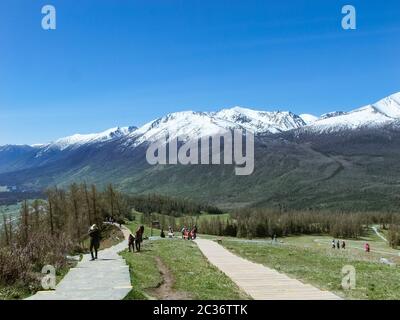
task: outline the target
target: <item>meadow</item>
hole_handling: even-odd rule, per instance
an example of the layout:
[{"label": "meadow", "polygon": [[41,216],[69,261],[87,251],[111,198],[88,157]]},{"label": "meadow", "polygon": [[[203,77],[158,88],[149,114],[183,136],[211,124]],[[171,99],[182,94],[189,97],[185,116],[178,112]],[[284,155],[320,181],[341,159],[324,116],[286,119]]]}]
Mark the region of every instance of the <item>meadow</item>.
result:
[{"label": "meadow", "polygon": [[[363,235],[355,239],[340,238],[346,242],[346,249],[332,249],[332,237],[328,235],[294,235],[283,237],[278,237],[276,242],[271,241],[271,238],[256,238],[250,239],[234,237],[200,234],[199,237],[217,240],[226,248],[232,252],[247,259],[275,269],[289,276],[322,289],[331,291],[346,299],[369,299],[373,300],[400,299],[400,268],[397,266],[400,262],[400,251],[392,248],[369,227],[365,227]],[[164,239],[149,241],[146,245],[150,250],[142,255],[148,260],[141,267],[139,259],[131,259],[132,254],[127,254],[129,264],[135,271],[132,275],[134,284],[136,278],[142,291],[147,292],[161,283],[155,257],[161,257],[179,280],[192,266],[190,262],[184,264],[187,269],[181,270],[176,266],[180,264],[180,257],[186,257],[188,250],[199,251],[193,243],[186,241]],[[356,273],[356,288],[351,290],[344,290],[341,285],[343,277],[342,268],[348,265],[354,266]],[[153,276],[152,280],[147,283],[141,279],[146,272],[149,277],[148,267],[150,264]],[[220,218],[219,216],[206,215],[197,217],[197,222],[201,219],[211,220]],[[381,263],[381,257],[396,264],[396,266],[392,266]],[[367,254],[364,250],[364,243],[369,243],[372,251]],[[185,291],[184,279],[176,288]],[[129,224],[133,231],[138,226],[138,222]],[[153,229],[153,236],[159,236],[159,229]],[[388,232],[384,230],[378,230],[385,237]],[[211,276],[208,281],[215,281]],[[138,296],[131,295],[131,299]],[[151,230],[147,229],[148,235]]]},{"label": "meadow", "polygon": [[[210,299],[214,300],[226,299],[230,300],[239,299],[248,299],[249,297],[244,293],[224,274],[209,263],[199,250],[194,242],[182,240],[179,235],[172,239],[164,238],[166,239],[155,238],[152,240],[144,240],[143,247],[141,252],[130,252],[126,249],[122,254],[130,267],[131,279],[133,288],[126,298],[127,300],[136,299],[198,299],[205,300]],[[138,227],[138,223],[132,222],[126,225],[134,232]],[[145,230],[145,237],[150,236],[150,231],[148,227]],[[160,232],[156,228],[154,232]]]}]

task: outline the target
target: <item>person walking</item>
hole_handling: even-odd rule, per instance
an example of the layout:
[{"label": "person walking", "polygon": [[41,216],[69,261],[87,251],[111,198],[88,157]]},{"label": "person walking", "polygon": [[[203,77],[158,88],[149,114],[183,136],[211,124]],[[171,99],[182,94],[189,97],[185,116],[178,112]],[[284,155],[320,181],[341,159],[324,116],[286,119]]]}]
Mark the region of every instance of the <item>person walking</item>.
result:
[{"label": "person walking", "polygon": [[341,244],[342,249],[345,249],[346,245],[346,244],[344,240],[342,240],[342,246]]},{"label": "person walking", "polygon": [[332,249],[335,249],[336,247],[335,239],[333,239],[332,242]]},{"label": "person walking", "polygon": [[135,243],[136,249],[139,253],[141,248],[141,243],[143,240],[144,228],[143,224],[142,226],[140,226],[136,232],[135,239]]},{"label": "person walking", "polygon": [[100,246],[101,234],[99,229],[96,224],[94,224],[90,227],[89,231],[90,243],[90,249],[91,257],[92,257],[91,261],[98,259],[98,250]]},{"label": "person walking", "polygon": [[135,238],[131,233],[128,238],[128,249],[130,253],[132,248],[132,252],[134,252],[134,244]]},{"label": "person walking", "polygon": [[337,244],[337,249],[340,249],[340,240],[337,240],[336,246]]},{"label": "person walking", "polygon": [[366,243],[365,246],[365,250],[368,254],[370,251],[370,247],[369,243]]},{"label": "person walking", "polygon": [[194,225],[192,232],[192,239],[195,240],[197,236],[197,232],[198,230],[197,225]]}]

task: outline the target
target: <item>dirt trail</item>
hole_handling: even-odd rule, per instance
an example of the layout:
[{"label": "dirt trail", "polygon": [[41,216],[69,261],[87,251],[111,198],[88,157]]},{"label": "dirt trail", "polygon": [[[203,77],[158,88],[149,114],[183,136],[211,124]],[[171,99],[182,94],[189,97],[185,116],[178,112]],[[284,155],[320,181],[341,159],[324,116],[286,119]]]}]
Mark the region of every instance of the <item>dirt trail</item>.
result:
[{"label": "dirt trail", "polygon": [[160,300],[186,300],[191,298],[189,293],[177,291],[172,288],[175,282],[174,278],[172,274],[168,268],[159,257],[155,257],[157,265],[163,280],[160,286],[156,288],[149,291],[150,295]]}]

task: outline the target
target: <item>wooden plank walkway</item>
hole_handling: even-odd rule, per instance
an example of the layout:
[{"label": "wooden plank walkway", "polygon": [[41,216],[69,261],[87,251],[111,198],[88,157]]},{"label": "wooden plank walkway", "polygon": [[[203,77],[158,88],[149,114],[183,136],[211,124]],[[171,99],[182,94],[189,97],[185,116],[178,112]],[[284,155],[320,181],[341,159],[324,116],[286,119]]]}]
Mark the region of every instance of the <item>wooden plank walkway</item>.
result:
[{"label": "wooden plank walkway", "polygon": [[[124,260],[118,253],[127,248],[127,242],[123,240],[121,243],[98,252],[98,260],[90,261],[91,255],[86,253],[76,267],[70,269],[66,276],[60,281],[55,290],[47,291],[40,291],[26,300],[120,300],[124,298],[132,288],[131,285],[129,269]],[[130,232],[126,227],[122,226],[121,230],[124,234],[125,240],[127,240]]]},{"label": "wooden plank walkway", "polygon": [[312,286],[291,278],[274,270],[259,264],[244,259],[232,253],[214,241],[203,239],[196,239],[195,241],[206,258],[229,277],[245,292],[254,299],[259,300],[340,300],[341,298],[328,291],[324,291]]}]

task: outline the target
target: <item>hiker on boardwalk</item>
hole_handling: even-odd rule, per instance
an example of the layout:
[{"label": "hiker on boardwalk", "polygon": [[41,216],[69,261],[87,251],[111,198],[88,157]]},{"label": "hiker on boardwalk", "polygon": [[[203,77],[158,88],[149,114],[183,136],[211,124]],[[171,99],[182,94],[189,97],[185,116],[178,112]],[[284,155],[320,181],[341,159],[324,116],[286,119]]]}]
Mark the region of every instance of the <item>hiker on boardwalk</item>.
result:
[{"label": "hiker on boardwalk", "polygon": [[332,241],[332,249],[335,249],[336,247],[336,243],[334,238]]},{"label": "hiker on boardwalk", "polygon": [[131,251],[131,247],[133,252],[134,252],[134,244],[135,238],[131,233],[128,238],[128,249],[130,253]]},{"label": "hiker on boardwalk", "polygon": [[94,224],[90,227],[89,231],[90,241],[90,251],[92,259],[90,260],[92,261],[96,260],[98,257],[98,250],[100,246],[100,244],[101,236],[100,231],[96,224]]},{"label": "hiker on boardwalk", "polygon": [[139,253],[140,252],[141,244],[142,240],[143,241],[144,228],[143,224],[142,226],[140,226],[136,232],[135,239],[135,243],[136,249]]},{"label": "hiker on boardwalk", "polygon": [[345,249],[346,245],[344,240],[342,240],[342,246],[341,244],[342,249]]},{"label": "hiker on boardwalk", "polygon": [[337,240],[337,249],[340,249],[340,240]]},{"label": "hiker on boardwalk", "polygon": [[365,246],[365,252],[370,252],[370,247],[369,243],[366,243]]}]

